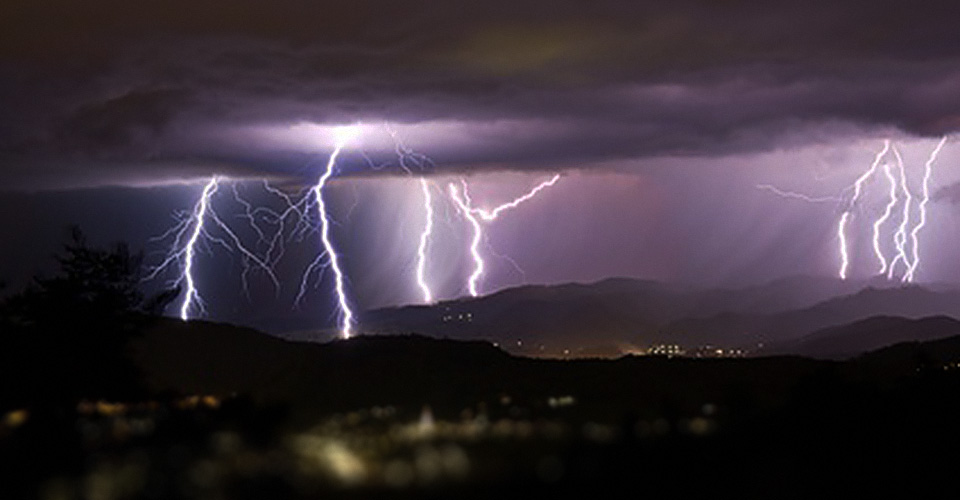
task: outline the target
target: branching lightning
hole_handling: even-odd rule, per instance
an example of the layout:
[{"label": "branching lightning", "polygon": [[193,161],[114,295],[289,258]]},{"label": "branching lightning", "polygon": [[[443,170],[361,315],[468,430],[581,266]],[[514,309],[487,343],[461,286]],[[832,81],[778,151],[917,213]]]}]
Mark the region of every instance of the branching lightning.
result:
[{"label": "branching lightning", "polygon": [[896,268],[896,264],[902,261],[909,271],[910,262],[907,256],[906,248],[907,240],[907,228],[910,221],[910,207],[912,200],[912,196],[907,185],[906,169],[902,157],[897,149],[893,147],[893,153],[896,159],[900,174],[900,184],[904,197],[903,210],[901,222],[894,236],[894,241],[897,252],[895,258],[891,261],[887,276],[888,279],[892,279]]},{"label": "branching lightning", "polygon": [[[196,258],[201,242],[206,241],[222,247],[231,252],[235,250],[241,254],[243,265],[241,276],[244,293],[248,292],[247,276],[251,268],[251,263],[265,272],[279,294],[280,284],[270,264],[247,248],[236,233],[218,216],[212,205],[212,199],[219,187],[222,178],[214,176],[206,183],[199,199],[191,212],[185,216],[172,228],[153,240],[164,240],[173,236],[173,245],[162,262],[148,271],[145,280],[152,280],[165,270],[176,265],[180,270],[177,278],[173,280],[172,286],[185,286],[184,296],[180,306],[180,318],[187,321],[195,310],[199,314],[205,314],[204,301],[198,291],[196,280],[194,275]],[[226,238],[212,236],[205,223],[209,218]],[[249,208],[249,204],[244,204],[238,196],[237,198],[245,208]],[[258,234],[263,234],[257,229]]]},{"label": "branching lightning", "polygon": [[[915,224],[911,227],[914,218],[910,212],[916,198],[910,190],[906,165],[899,149],[888,140],[884,141],[883,148],[877,153],[870,167],[842,192],[852,191],[840,215],[836,232],[839,243],[839,278],[847,279],[850,263],[848,228],[855,218],[864,193],[866,182],[875,175],[881,165],[889,187],[888,199],[881,214],[872,223],[873,234],[872,239],[873,252],[879,262],[878,274],[890,280],[894,278],[898,264],[902,263],[905,269],[901,278],[901,282],[912,282],[920,262],[920,243],[919,234],[927,222],[927,206],[930,200],[930,183],[934,164],[948,139],[945,135],[938,143],[925,161],[921,195],[917,204],[919,214]],[[897,215],[900,221],[892,235],[895,254],[890,261],[884,253],[881,239],[883,226],[893,217],[898,205],[901,209]],[[785,191],[768,184],[759,184],[756,188],[772,192],[781,197],[801,200],[812,203],[843,200],[841,198],[825,197],[813,197],[800,193]],[[889,154],[894,158],[892,163],[882,162]]]},{"label": "branching lightning", "polygon": [[462,198],[461,196],[455,184],[449,183],[449,192],[451,197],[464,216],[469,222],[473,229],[473,235],[470,247],[470,252],[474,261],[474,269],[468,280],[468,289],[471,296],[475,297],[479,295],[477,287],[477,282],[482,275],[485,267],[484,261],[479,252],[479,246],[482,236],[482,229],[480,223],[474,214],[474,209],[471,208],[465,198],[468,200],[466,190]]},{"label": "branching lightning", "polygon": [[502,212],[514,208],[536,196],[540,191],[555,184],[560,179],[560,175],[556,174],[550,179],[539,184],[525,194],[509,202],[500,205],[490,210],[473,207],[466,181],[461,179],[463,191],[462,196],[454,183],[449,184],[449,190],[451,198],[464,216],[470,223],[473,229],[473,235],[470,247],[470,252],[475,263],[474,269],[468,280],[468,292],[475,297],[479,295],[478,288],[478,282],[484,271],[485,263],[479,251],[479,245],[483,237],[482,227],[476,215],[486,222],[494,221]]},{"label": "branching lightning", "polygon": [[778,196],[786,198],[796,199],[811,203],[841,202],[841,198],[833,196],[819,197],[812,197],[802,193],[782,190],[775,186],[768,184],[759,184],[755,187],[758,189],[769,191]]},{"label": "branching lightning", "polygon": [[[265,206],[254,207],[240,196],[237,186],[234,186],[234,196],[238,203],[244,207],[244,213],[238,216],[246,220],[259,237],[259,244],[264,245],[263,260],[271,265],[276,265],[285,253],[285,240],[292,239],[302,240],[303,235],[309,228],[307,213],[310,203],[310,196],[302,196],[300,201],[294,202],[290,195],[270,185],[267,181],[263,179],[262,184],[265,191],[279,199],[284,204],[284,208],[281,212]],[[287,221],[292,215],[298,221],[297,225],[288,237],[286,227]],[[262,221],[267,230],[263,228],[258,221]]]},{"label": "branching lightning", "polygon": [[878,274],[884,274],[887,270],[887,260],[882,250],[880,240],[880,233],[882,225],[888,220],[892,213],[892,211],[898,201],[896,192],[897,190],[897,183],[889,164],[884,164],[884,172],[890,187],[889,200],[881,217],[876,220],[873,225],[873,245],[874,251],[880,263],[880,267]]},{"label": "branching lightning", "polygon": [[[541,183],[525,194],[509,202],[498,206],[491,210],[474,209],[485,221],[492,221],[496,219],[500,213],[506,210],[514,208],[522,203],[531,199],[535,196],[542,190],[555,184],[560,179],[560,175],[556,174],[550,179]],[[466,187],[465,194],[466,196]]]},{"label": "branching lightning", "polygon": [[[428,258],[428,251],[434,227],[434,211],[431,190],[431,184],[426,178],[421,176],[419,180],[423,199],[424,215],[425,222],[419,238],[419,242],[417,250],[416,279],[418,287],[422,290],[424,303],[431,304],[434,299],[433,292],[426,278],[426,270]],[[394,141],[396,153],[399,159],[399,166],[408,174],[412,176],[414,167],[421,172],[434,165],[432,160],[426,155],[416,152],[404,143],[397,132],[386,124],[387,131]]]},{"label": "branching lightning", "polygon": [[849,202],[847,209],[843,212],[838,227],[840,245],[841,263],[839,273],[839,277],[844,281],[847,277],[847,270],[849,266],[849,255],[847,247],[847,243],[846,226],[851,214],[857,203],[862,192],[862,185],[875,173],[883,158],[890,149],[890,141],[885,139],[883,149],[877,154],[869,169],[860,176],[855,182],[853,186],[854,192]]},{"label": "branching lightning", "polygon": [[[264,272],[279,293],[281,285],[273,269],[285,253],[286,241],[302,240],[308,232],[317,231],[323,248],[303,274],[296,303],[303,299],[312,276],[329,268],[334,275],[339,334],[344,338],[352,337],[356,325],[347,290],[346,276],[331,235],[332,220],[323,194],[337,170],[337,162],[348,140],[347,135],[339,136],[316,185],[295,195],[290,195],[263,182],[264,189],[283,203],[283,208],[258,207],[244,199],[236,183],[231,184],[234,200],[242,209],[238,216],[250,225],[246,234],[257,240],[256,244],[250,247],[215,210],[217,195],[226,180],[216,175],[204,183],[202,191],[191,210],[180,213],[176,225],[157,239],[174,241],[160,264],[151,268],[146,279],[153,279],[166,269],[174,268],[179,271],[172,284],[183,287],[183,296],[179,306],[179,317],[184,320],[207,313],[197,277],[198,255],[214,246],[238,254],[243,264],[242,280],[244,291],[248,289],[248,273],[255,268]],[[913,282],[921,259],[920,234],[927,223],[933,167],[948,139],[944,136],[929,155],[924,166],[921,193],[916,196],[911,192],[906,164],[898,148],[886,139],[867,170],[837,197],[815,197],[780,189],[766,183],[755,187],[782,197],[813,203],[835,202],[844,204],[835,230],[840,248],[839,278],[847,280],[850,270],[850,228],[861,213],[860,206],[875,198],[866,195],[868,183],[881,169],[890,188],[882,212],[872,223],[872,249],[879,263],[879,274],[893,280],[901,262],[905,270],[900,278],[904,282]],[[489,208],[474,206],[466,180],[448,184],[449,199],[473,230],[468,251],[473,261],[473,269],[466,283],[471,296],[479,296],[480,280],[488,267],[480,247],[485,238],[483,228],[503,214],[530,200],[560,180],[558,173],[511,201]],[[433,184],[422,175],[419,180],[424,212],[424,225],[418,237],[416,279],[425,303],[433,303],[435,297],[427,278],[431,240],[435,224]],[[415,154],[398,141],[397,150],[403,170],[414,176],[411,164],[423,171],[428,158]],[[894,218],[900,218],[892,238],[896,253],[890,260],[884,251],[884,227]],[[914,202],[918,207],[917,216],[911,213]],[[295,226],[288,221],[292,217],[297,221]]]},{"label": "branching lightning", "polygon": [[919,220],[911,232],[911,236],[913,247],[913,260],[907,272],[904,277],[905,281],[912,282],[914,278],[915,272],[920,263],[919,240],[918,236],[921,229],[925,226],[927,217],[926,207],[930,199],[929,181],[932,175],[932,166],[947,140],[946,135],[940,141],[934,150],[933,150],[925,163],[924,175],[922,185],[922,198],[919,205]]}]

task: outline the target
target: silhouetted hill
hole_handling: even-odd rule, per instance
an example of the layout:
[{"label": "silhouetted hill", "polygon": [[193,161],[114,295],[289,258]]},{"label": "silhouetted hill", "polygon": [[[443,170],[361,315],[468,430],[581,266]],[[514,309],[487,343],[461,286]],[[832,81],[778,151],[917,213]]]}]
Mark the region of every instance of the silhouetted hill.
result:
[{"label": "silhouetted hill", "polygon": [[627,332],[651,330],[667,318],[679,313],[677,309],[684,306],[674,290],[656,282],[622,279],[612,279],[592,284],[570,284],[547,286],[526,286],[504,290],[487,296],[443,302],[432,306],[410,306],[372,311],[362,315],[362,329],[372,333],[416,333],[462,339],[481,338],[504,344],[511,344],[519,340],[528,344],[575,345],[587,335],[597,343],[620,341]]},{"label": "silhouetted hill", "polygon": [[758,355],[791,354],[821,359],[849,359],[867,352],[907,341],[922,342],[960,335],[960,321],[944,316],[929,317],[916,320],[897,317],[878,316],[840,326],[822,329],[799,339],[769,346],[759,351]]},{"label": "silhouetted hill", "polygon": [[[431,306],[411,306],[373,310],[362,315],[362,329],[371,333],[390,334],[414,332],[432,336],[465,339],[486,339],[501,344],[512,352],[534,355],[590,352],[600,355],[615,356],[625,351],[624,346],[671,340],[662,334],[665,326],[675,323],[685,327],[684,318],[707,318],[690,323],[692,332],[701,327],[711,330],[709,325],[718,321],[727,330],[731,329],[723,320],[754,322],[756,316],[767,315],[802,307],[809,307],[821,301],[859,290],[860,284],[833,279],[802,276],[782,279],[763,285],[739,289],[697,290],[674,287],[657,282],[620,278],[606,280],[591,284],[569,284],[546,286],[525,286],[505,290],[483,297],[442,302]],[[708,337],[693,335],[698,343]],[[738,334],[743,328],[733,328]]]},{"label": "silhouetted hill", "polygon": [[725,312],[732,312],[762,314],[769,314],[809,307],[829,299],[857,292],[867,286],[890,286],[887,281],[875,285],[872,281],[840,280],[834,277],[798,275],[778,279],[764,284],[736,289],[721,289],[696,292],[697,299],[693,310],[696,315],[703,316]]},{"label": "silhouetted hill", "polygon": [[248,394],[258,401],[281,402],[306,411],[338,411],[386,404],[418,409],[424,404],[439,405],[439,409],[457,412],[480,401],[497,402],[502,395],[545,403],[549,396],[573,395],[593,417],[609,419],[625,413],[644,414],[662,410],[661,406],[669,401],[691,411],[706,403],[739,396],[764,405],[784,394],[790,384],[820,368],[822,362],[797,358],[776,358],[716,361],[629,356],[616,360],[550,360],[514,357],[484,342],[466,342],[414,336],[370,336],[322,344],[289,342],[246,329],[199,321],[183,322],[172,320],[160,324],[135,342],[133,351],[153,390],[187,394]]},{"label": "silhouetted hill", "polygon": [[229,394],[234,393],[249,394],[261,400],[350,408],[371,400],[389,402],[394,395],[403,392],[397,385],[406,386],[409,391],[429,391],[432,381],[459,373],[482,374],[486,368],[503,362],[509,355],[485,342],[455,341],[414,336],[365,337],[327,343],[291,342],[249,329],[202,321],[183,322],[171,319],[161,322],[133,342],[133,354],[144,371],[150,388],[161,392]]},{"label": "silhouetted hill", "polygon": [[592,284],[517,287],[479,298],[443,302],[432,306],[411,306],[370,311],[362,316],[363,329],[368,332],[390,334],[414,332],[432,336],[465,339],[488,339],[514,352],[530,355],[591,354],[613,356],[632,350],[631,346],[644,346],[656,343],[674,343],[690,347],[709,344],[754,349],[759,345],[794,339],[820,329],[883,314],[915,318],[934,315],[960,315],[960,292],[953,290],[936,292],[916,287],[883,286],[890,282],[867,282],[880,287],[859,288],[864,284],[833,279],[801,276],[778,280],[761,286],[727,290],[696,290],[682,289],[655,282],[626,279],[611,279]]},{"label": "silhouetted hill", "polygon": [[879,349],[862,355],[854,360],[854,364],[869,367],[872,373],[883,373],[889,376],[897,375],[906,376],[916,372],[920,369],[926,368],[933,372],[960,370],[960,337],[956,335],[936,340],[922,342],[914,341],[902,342]]},{"label": "silhouetted hill", "polygon": [[[514,357],[485,342],[469,342],[413,336],[365,336],[323,344],[289,342],[246,329],[200,321],[182,322],[171,320],[157,326],[135,342],[134,351],[152,389],[183,394],[247,394],[261,402],[279,402],[310,414],[320,411],[340,411],[377,405],[392,405],[415,410],[428,403],[451,415],[482,400],[494,404],[505,396],[542,405],[549,396],[570,395],[582,403],[583,418],[612,419],[625,414],[644,415],[666,411],[696,411],[702,404],[775,405],[791,394],[792,386],[825,370],[834,371],[842,365],[796,357],[777,357],[738,359],[694,359],[626,356],[615,360],[586,359],[564,360]],[[950,318],[932,318],[915,322],[893,318],[876,318],[850,326],[851,345],[863,340],[879,324],[889,329],[879,332],[889,341],[903,337],[894,331],[901,325],[912,326],[917,335],[940,336],[960,324]],[[912,352],[899,360],[897,351],[861,359],[888,358],[887,364],[900,366],[915,363]],[[818,342],[843,332],[824,331],[809,339],[812,352],[819,347]],[[848,364],[842,371],[851,371],[858,365]]]},{"label": "silhouetted hill", "polygon": [[938,292],[914,286],[891,288],[867,288],[855,294],[831,299],[808,308],[776,314],[748,314],[726,313],[710,317],[702,317],[677,321],[664,328],[660,340],[689,345],[724,342],[753,347],[759,344],[777,343],[797,339],[805,335],[827,327],[842,325],[873,316],[895,316],[913,319],[941,315],[960,318],[960,292],[955,290]]}]

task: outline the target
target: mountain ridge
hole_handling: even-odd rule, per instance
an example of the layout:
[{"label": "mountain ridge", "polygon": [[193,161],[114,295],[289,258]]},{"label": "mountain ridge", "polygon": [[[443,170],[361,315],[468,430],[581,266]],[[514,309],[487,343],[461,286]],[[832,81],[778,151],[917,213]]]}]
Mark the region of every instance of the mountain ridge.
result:
[{"label": "mountain ridge", "polygon": [[891,315],[914,319],[939,315],[960,317],[960,291],[945,288],[938,291],[875,280],[846,281],[823,277],[798,276],[738,289],[693,290],[652,281],[617,278],[588,284],[530,285],[500,291],[486,296],[445,301],[432,305],[401,306],[368,311],[360,315],[362,330],[377,334],[416,333],[438,337],[486,339],[508,347],[513,352],[526,355],[553,355],[597,353],[613,356],[655,344],[677,344],[688,347],[714,345],[753,350],[763,345],[795,339],[823,328],[840,325],[876,315]]}]

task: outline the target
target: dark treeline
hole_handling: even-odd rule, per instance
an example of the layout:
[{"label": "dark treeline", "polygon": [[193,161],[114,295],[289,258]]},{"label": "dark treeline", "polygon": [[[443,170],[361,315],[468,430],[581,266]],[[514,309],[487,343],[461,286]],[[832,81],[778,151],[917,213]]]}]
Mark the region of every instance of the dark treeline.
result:
[{"label": "dark treeline", "polygon": [[4,408],[73,405],[81,398],[132,399],[142,395],[141,376],[127,354],[128,340],[141,331],[174,295],[169,293],[146,300],[140,290],[142,255],[130,251],[126,244],[119,243],[107,248],[91,247],[79,228],[72,228],[70,237],[56,258],[59,268],[53,276],[38,276],[23,290],[7,296],[0,302],[0,378],[0,405]]}]

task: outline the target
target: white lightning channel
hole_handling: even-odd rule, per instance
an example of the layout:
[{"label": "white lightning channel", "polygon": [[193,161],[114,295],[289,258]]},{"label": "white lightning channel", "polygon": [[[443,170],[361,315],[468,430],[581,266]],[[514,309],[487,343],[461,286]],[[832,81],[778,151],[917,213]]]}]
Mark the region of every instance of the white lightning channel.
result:
[{"label": "white lightning channel", "polygon": [[[329,159],[324,172],[313,189],[321,222],[321,239],[330,266],[334,273],[336,291],[341,319],[340,324],[341,337],[345,339],[350,338],[352,334],[354,316],[347,299],[344,282],[344,274],[340,266],[339,258],[330,238],[330,221],[322,194],[323,189],[329,179],[333,174],[337,158],[343,147],[344,141],[339,139]],[[311,269],[315,266],[311,263]]]},{"label": "white lightning channel", "polygon": [[474,209],[472,209],[460,194],[455,184],[449,183],[449,192],[451,197],[464,216],[470,223],[473,229],[473,237],[471,242],[470,251],[475,264],[474,270],[469,278],[468,283],[469,294],[474,297],[478,296],[477,283],[484,270],[484,261],[479,252],[479,246],[482,236],[482,231],[480,223],[474,215]]},{"label": "white lightning channel", "polygon": [[194,227],[185,247],[185,265],[183,276],[186,286],[186,290],[180,310],[180,316],[183,321],[189,320],[189,315],[193,302],[202,303],[202,299],[197,291],[193,273],[193,262],[195,254],[195,247],[199,238],[203,231],[204,220],[209,207],[209,200],[218,187],[218,177],[213,177],[205,186],[201,196],[193,212]]},{"label": "white lightning channel", "polygon": [[[201,314],[205,313],[204,303],[197,289],[194,273],[196,257],[201,243],[206,242],[217,245],[230,252],[236,251],[242,255],[243,271],[241,275],[242,289],[249,299],[248,275],[252,266],[259,268],[270,278],[279,296],[280,283],[269,261],[260,257],[246,246],[238,235],[219,217],[212,204],[212,199],[223,181],[222,177],[214,176],[204,186],[203,192],[192,211],[178,215],[179,221],[173,228],[150,241],[163,241],[172,236],[173,243],[162,262],[150,268],[143,281],[153,280],[164,271],[177,265],[181,269],[172,284],[179,287],[182,283],[186,289],[180,308],[180,319],[187,320],[195,309]],[[258,235],[264,234],[257,229],[251,205],[247,203],[240,197],[234,185],[235,198],[244,208],[243,218],[248,218]],[[211,233],[206,220],[210,220],[223,236],[218,237]]]},{"label": "white lightning channel", "polygon": [[[238,217],[248,220],[248,224],[259,237],[258,245],[265,247],[262,260],[273,267],[280,261],[286,251],[284,241],[287,236],[286,223],[291,216],[295,216],[301,224],[305,218],[304,213],[309,202],[309,197],[304,196],[300,201],[295,202],[289,195],[278,189],[271,186],[265,178],[262,182],[262,187],[266,192],[275,196],[285,203],[285,207],[281,212],[266,206],[255,206],[241,196],[238,186],[233,184],[234,199],[245,209]],[[291,234],[291,238],[295,236]]]},{"label": "white lightning channel", "polygon": [[416,271],[417,282],[423,293],[425,303],[429,304],[433,302],[433,295],[428,283],[426,282],[425,271],[427,256],[427,252],[429,241],[433,228],[433,213],[432,200],[429,183],[426,179],[421,177],[420,182],[423,198],[426,217],[424,229],[421,234],[418,249],[418,259]]},{"label": "white lightning channel", "polygon": [[431,304],[434,299],[433,292],[426,278],[426,271],[428,260],[428,251],[434,226],[434,210],[431,192],[431,184],[422,174],[426,170],[434,167],[434,162],[426,155],[416,152],[405,144],[399,135],[389,124],[384,124],[386,130],[395,142],[395,151],[398,157],[400,168],[409,175],[414,175],[414,168],[421,173],[419,180],[423,201],[425,223],[419,239],[417,250],[416,279],[418,287],[422,290],[424,303]]},{"label": "white lightning channel", "polygon": [[759,184],[755,186],[758,189],[769,191],[778,196],[785,198],[796,199],[811,203],[818,203],[837,202],[841,201],[841,198],[834,196],[814,197],[801,193],[783,190],[775,186],[768,184]]},{"label": "white lightning channel", "polygon": [[491,210],[477,209],[473,210],[482,217],[486,221],[492,221],[496,219],[500,213],[506,210],[514,208],[522,203],[531,199],[535,196],[542,190],[555,184],[560,179],[560,175],[556,174],[552,178],[537,185],[527,193],[511,201],[498,206]]},{"label": "white lightning channel", "polygon": [[932,173],[933,164],[948,139],[944,136],[929,156],[925,164],[924,178],[922,184],[922,198],[919,204],[919,220],[911,232],[911,237],[913,245],[913,250],[912,254],[913,260],[904,278],[907,282],[912,282],[914,278],[915,272],[918,267],[920,262],[919,247],[919,233],[926,223],[926,207],[930,199],[930,195],[929,184]]},{"label": "white lightning channel", "polygon": [[[213,209],[208,212],[210,217],[222,231],[226,234],[233,243],[233,247],[237,249],[245,259],[251,262],[264,271],[271,280],[279,297],[280,290],[280,283],[273,270],[264,260],[260,258],[246,247],[235,233],[219,217]],[[245,260],[244,265],[244,270],[241,276],[243,286],[243,290],[249,298],[249,290],[247,278],[250,267]]]},{"label": "white lightning channel", "polygon": [[892,211],[898,200],[896,192],[897,190],[897,183],[889,164],[884,164],[884,172],[890,187],[889,200],[881,217],[876,220],[873,225],[873,243],[874,251],[880,263],[880,267],[878,274],[882,275],[886,273],[887,269],[887,260],[881,248],[880,239],[880,234],[881,226],[888,220],[891,215]]},{"label": "white lightning channel", "polygon": [[838,238],[840,242],[840,251],[841,263],[839,271],[839,277],[843,280],[845,280],[847,276],[847,271],[849,264],[849,260],[847,250],[846,232],[845,229],[851,212],[844,212],[841,216],[838,226]]},{"label": "white lightning channel", "polygon": [[520,197],[491,209],[474,208],[469,193],[468,186],[465,180],[461,179],[462,189],[462,196],[453,183],[449,185],[450,195],[456,205],[472,225],[474,233],[470,247],[470,251],[475,263],[474,270],[468,281],[468,288],[471,295],[475,297],[479,295],[477,283],[482,274],[485,266],[484,261],[479,251],[479,246],[483,236],[481,224],[476,215],[485,222],[495,221],[502,212],[514,208],[536,196],[540,191],[555,184],[560,178],[560,174],[556,174],[548,180],[542,182]]},{"label": "white lightning channel", "polygon": [[[890,264],[887,275],[887,279],[892,279],[895,271],[896,265],[902,260],[906,268],[905,273],[909,272],[910,262],[906,252],[907,238],[907,230],[910,220],[910,206],[912,202],[912,196],[909,190],[907,182],[906,169],[902,157],[897,149],[893,147],[893,151],[900,173],[900,181],[901,187],[904,197],[903,209],[901,222],[894,236],[894,240],[897,251],[897,255]],[[903,278],[906,279],[906,273]]]},{"label": "white lightning channel", "polygon": [[838,224],[838,233],[840,245],[840,250],[841,260],[839,274],[840,279],[845,280],[847,277],[847,272],[849,265],[849,261],[847,245],[846,226],[852,212],[860,196],[864,182],[870,178],[876,171],[882,159],[890,149],[890,141],[885,139],[883,149],[877,154],[870,168],[857,179],[854,184],[854,193],[849,203],[848,208],[844,211]]}]

